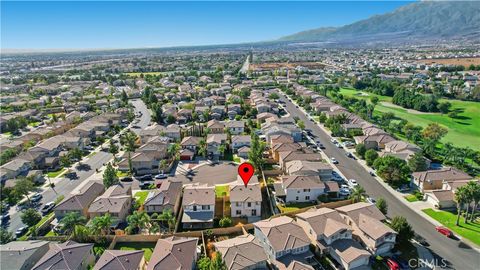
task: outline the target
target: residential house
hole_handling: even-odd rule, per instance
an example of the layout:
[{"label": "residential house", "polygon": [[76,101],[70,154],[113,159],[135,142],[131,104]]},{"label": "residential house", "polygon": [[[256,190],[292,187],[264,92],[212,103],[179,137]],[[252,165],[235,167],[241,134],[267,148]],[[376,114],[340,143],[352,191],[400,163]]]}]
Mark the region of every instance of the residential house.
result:
[{"label": "residential house", "polygon": [[395,141],[395,137],[394,139],[391,135],[385,134],[380,134],[378,135],[373,135],[355,136],[354,139],[356,144],[360,144],[361,143],[365,145],[366,149],[373,149],[377,150],[385,148],[385,145],[390,142]]},{"label": "residential house", "polygon": [[382,255],[391,251],[395,244],[396,236],[396,232],[381,221],[383,221],[387,219],[374,204],[363,202],[353,204],[344,206],[335,209],[343,216],[345,222],[353,228],[353,234],[360,239],[369,251],[376,255]]},{"label": "residential house", "polygon": [[88,213],[91,218],[98,216],[103,216],[109,214],[115,222],[120,222],[125,221],[127,215],[131,212],[132,200],[132,193],[130,185],[117,184],[111,186],[101,195],[94,200],[89,206]]},{"label": "residential house", "polygon": [[186,136],[188,137],[184,137],[180,144],[183,150],[184,149],[188,149],[195,153],[197,153],[198,148],[200,144],[200,141],[204,138],[200,137]]},{"label": "residential house", "polygon": [[233,135],[238,135],[243,133],[245,129],[245,122],[243,121],[239,121],[233,120],[231,121],[227,121],[225,124],[225,128]]},{"label": "residential house", "polygon": [[449,182],[469,180],[473,179],[471,176],[464,172],[452,167],[444,168],[419,172],[414,172],[412,175],[414,184],[417,185],[422,192],[430,190],[437,190],[442,188],[445,182]]},{"label": "residential house", "polygon": [[182,238],[173,236],[168,238],[158,240],[149,262],[146,268],[148,270],[155,270],[174,269],[183,270],[194,269],[196,268],[197,254],[197,246],[198,238]]},{"label": "residential house", "polygon": [[79,243],[69,240],[65,241],[67,242],[61,243],[49,242],[49,249],[45,255],[33,266],[32,270],[48,270],[53,269],[76,270],[88,270],[95,262],[95,256],[93,250],[94,244],[86,243]]},{"label": "residential house", "polygon": [[144,250],[105,250],[102,254],[93,268],[93,270],[115,270],[119,269],[126,270],[143,270],[145,265],[144,254]]},{"label": "residential house", "polygon": [[28,270],[32,269],[35,264],[46,254],[49,249],[49,241],[33,240],[27,241],[14,241],[1,245],[0,246],[0,269],[19,270]]},{"label": "residential house", "polygon": [[153,190],[149,192],[146,199],[144,203],[144,208],[146,212],[150,214],[155,213],[161,213],[165,210],[170,210],[176,217],[179,210],[182,190],[182,182],[176,181],[167,180],[162,182],[160,188]]},{"label": "residential house", "polygon": [[31,168],[32,168],[31,163],[30,161],[19,158],[14,158],[14,159],[8,162],[1,166],[0,165],[0,169],[2,173],[2,181],[15,178],[20,175],[26,175]]},{"label": "residential house", "polygon": [[90,180],[92,181],[89,181],[75,193],[71,194],[62,200],[54,209],[55,216],[59,221],[68,213],[76,212],[81,215],[88,217],[88,209],[91,203],[100,195],[104,192],[104,185],[99,181]]},{"label": "residential house", "polygon": [[[277,163],[280,162],[280,153],[283,152],[289,152],[298,151],[302,150],[305,146],[305,144],[303,143],[293,143],[293,139],[292,138],[291,142],[286,142],[272,143],[270,149],[272,157]],[[279,136],[284,138],[286,137],[284,136]]]},{"label": "residential house", "polygon": [[250,223],[253,220],[259,220],[261,216],[262,201],[262,197],[260,185],[258,181],[258,177],[254,174],[247,185],[245,185],[240,177],[241,176],[237,176],[237,182],[232,183],[229,187],[231,214],[232,217],[247,217]]},{"label": "residential house", "polygon": [[290,151],[280,152],[279,155],[279,164],[282,170],[286,170],[286,164],[291,161],[304,161],[317,162],[321,162],[322,158],[321,154],[313,152],[313,151],[307,148],[303,148],[300,150]]},{"label": "residential house", "polygon": [[210,131],[210,134],[222,134],[224,133],[225,125],[224,123],[217,120],[211,120],[207,122],[207,127]]},{"label": "residential house", "polygon": [[455,197],[454,191],[450,190],[445,190],[439,189],[437,190],[430,190],[425,192],[424,196],[425,200],[431,204],[434,208],[441,209],[452,208],[456,207],[456,203],[454,200],[454,195]]},{"label": "residential house", "polygon": [[206,139],[207,145],[207,150],[209,155],[218,156],[222,154],[219,150],[220,145],[224,145],[226,151],[227,134],[208,134]]},{"label": "residential house", "polygon": [[264,249],[270,262],[274,263],[283,257],[286,257],[290,255],[300,258],[312,257],[313,255],[309,250],[309,246],[311,242],[307,235],[304,231],[302,227],[291,218],[287,216],[281,216],[279,217],[271,218],[254,223],[254,233],[260,244]]},{"label": "residential house", "polygon": [[251,136],[249,135],[233,135],[231,138],[231,145],[230,143],[231,148],[234,153],[238,151],[241,148],[247,146],[245,147],[250,147],[251,145]]},{"label": "residential house", "polygon": [[215,212],[215,187],[206,185],[198,185],[189,185],[184,188],[182,206],[183,208],[182,225],[184,229],[192,229],[209,228],[213,227],[213,220]]},{"label": "residential house", "polygon": [[275,196],[281,198],[284,202],[288,203],[303,202],[309,202],[316,201],[319,196],[326,193],[326,185],[321,180],[318,175],[291,175],[289,176],[282,176],[281,181],[274,184],[275,190]]},{"label": "residential house", "polygon": [[332,175],[332,168],[329,164],[322,162],[306,161],[295,160],[286,162],[285,169],[286,174],[291,175],[315,175],[320,176],[321,181],[327,181],[331,179]]},{"label": "residential house", "polygon": [[226,265],[228,270],[240,270],[269,269],[267,266],[267,256],[262,246],[256,237],[250,234],[246,234],[229,239],[213,243],[214,244],[215,249],[222,254],[222,258]]},{"label": "residential house", "polygon": [[368,265],[369,261],[370,253],[364,249],[352,239],[352,228],[346,224],[344,220],[337,211],[327,208],[321,208],[317,209],[313,208],[296,215],[297,219],[297,223],[301,226],[309,237],[312,243],[321,254],[328,254],[338,262],[345,269],[352,269],[361,266]]}]

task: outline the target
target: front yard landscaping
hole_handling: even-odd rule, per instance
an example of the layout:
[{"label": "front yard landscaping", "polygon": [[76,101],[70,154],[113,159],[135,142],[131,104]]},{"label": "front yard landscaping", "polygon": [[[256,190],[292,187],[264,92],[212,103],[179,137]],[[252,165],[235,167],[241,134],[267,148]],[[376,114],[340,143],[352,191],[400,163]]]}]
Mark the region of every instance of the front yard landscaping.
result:
[{"label": "front yard landscaping", "polygon": [[65,171],[67,170],[64,168],[62,168],[56,171],[52,171],[47,173],[47,176],[50,178],[54,178],[58,176],[64,172]]},{"label": "front yard landscaping", "polygon": [[477,221],[472,222],[464,223],[464,219],[462,216],[460,219],[459,226],[456,226],[455,224],[457,216],[455,212],[451,212],[438,210],[428,209],[421,210],[422,211],[456,233],[461,236],[468,239],[474,243],[480,246],[480,223]]},{"label": "front yard landscaping", "polygon": [[286,213],[294,211],[307,207],[311,206],[314,204],[307,202],[301,202],[297,203],[291,203],[283,205],[284,204],[277,204],[277,207],[280,209],[281,213]]},{"label": "front yard landscaping", "polygon": [[419,200],[417,198],[414,194],[410,194],[404,197],[408,202],[414,202]]}]

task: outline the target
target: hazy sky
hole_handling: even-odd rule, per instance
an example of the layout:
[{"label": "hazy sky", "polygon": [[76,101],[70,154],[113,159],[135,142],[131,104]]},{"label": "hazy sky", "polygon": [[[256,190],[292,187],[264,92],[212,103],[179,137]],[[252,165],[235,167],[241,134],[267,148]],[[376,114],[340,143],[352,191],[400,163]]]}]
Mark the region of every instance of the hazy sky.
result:
[{"label": "hazy sky", "polygon": [[23,2],[19,1],[7,2],[1,0],[1,47],[12,49],[125,48],[156,47],[238,43],[271,40],[300,31],[326,26],[339,26],[351,23],[374,15],[392,11],[400,6],[408,4],[407,2],[284,2],[58,2]]}]

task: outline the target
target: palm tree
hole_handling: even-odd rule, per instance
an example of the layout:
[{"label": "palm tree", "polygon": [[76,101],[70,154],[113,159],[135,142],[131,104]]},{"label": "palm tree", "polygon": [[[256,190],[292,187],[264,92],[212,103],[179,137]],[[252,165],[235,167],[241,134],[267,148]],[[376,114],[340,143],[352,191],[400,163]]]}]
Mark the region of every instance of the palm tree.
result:
[{"label": "palm tree", "polygon": [[[472,181],[468,183],[473,187],[471,187],[473,190],[472,194],[473,204],[472,211],[470,217],[470,221],[473,222],[475,214],[478,204],[480,200],[480,185],[478,182]],[[471,183],[473,184],[470,184]]]},{"label": "palm tree", "polygon": [[162,213],[159,217],[160,220],[165,221],[167,222],[169,229],[169,231],[172,231],[175,226],[176,222],[176,218],[175,217],[170,209],[164,209]]},{"label": "palm tree", "polygon": [[362,200],[366,193],[363,187],[357,185],[353,190],[352,194],[350,195],[350,199],[352,199],[353,203],[360,202]]},{"label": "palm tree", "polygon": [[101,235],[107,235],[113,222],[110,214],[107,213],[106,215],[102,216],[98,216],[94,217],[91,221],[90,228],[92,234],[96,235],[100,234]]},{"label": "palm tree", "polygon": [[75,238],[76,237],[75,226],[80,225],[85,225],[87,221],[85,217],[81,215],[77,212],[71,212],[67,214],[60,220],[60,222],[58,223],[62,224],[62,227],[63,231],[67,234],[71,234],[73,231],[73,237]]},{"label": "palm tree", "polygon": [[208,146],[205,139],[201,139],[199,143],[199,148],[198,153],[205,158],[206,158],[207,154],[207,148]]},{"label": "palm tree", "polygon": [[126,231],[130,234],[134,232],[141,231],[149,226],[150,222],[150,218],[148,214],[146,212],[142,211],[133,211],[135,212],[127,217],[127,221],[129,225],[127,226]]},{"label": "palm tree", "polygon": [[454,196],[454,199],[457,205],[457,213],[456,226],[458,226],[462,209],[463,204],[466,202],[466,186],[462,186],[456,189]]},{"label": "palm tree", "polygon": [[170,157],[174,157],[176,160],[179,154],[180,145],[177,143],[172,143],[174,144],[170,144],[167,149],[167,152]]},{"label": "palm tree", "polygon": [[220,153],[222,158],[224,157],[224,154],[226,150],[226,148],[225,144],[222,143],[218,148],[218,152]]}]

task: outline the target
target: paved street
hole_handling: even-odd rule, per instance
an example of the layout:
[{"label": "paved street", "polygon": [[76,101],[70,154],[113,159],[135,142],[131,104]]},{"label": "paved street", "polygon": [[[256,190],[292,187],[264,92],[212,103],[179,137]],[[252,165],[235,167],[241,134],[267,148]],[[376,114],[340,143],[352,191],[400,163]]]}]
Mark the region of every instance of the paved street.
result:
[{"label": "paved street", "polygon": [[142,114],[138,123],[133,124],[133,126],[138,126],[138,128],[132,128],[131,130],[135,132],[138,135],[140,131],[145,128],[150,124],[151,120],[151,116],[149,111],[144,102],[140,99],[134,99],[129,101],[132,103],[134,107],[135,113],[139,112],[143,113]]},{"label": "paved street", "polygon": [[430,244],[430,248],[432,252],[439,256],[437,265],[442,265],[441,258],[445,259],[449,261],[455,269],[477,269],[480,264],[480,255],[478,252],[462,242],[444,237],[437,232],[433,225],[401,202],[381,185],[356,161],[346,156],[344,150],[338,148],[331,143],[329,135],[314,123],[310,121],[302,111],[280,93],[281,100],[285,102],[285,106],[292,117],[297,117],[305,123],[306,129],[311,129],[316,138],[320,140],[327,149],[322,150],[330,157],[334,157],[339,161],[338,168],[348,179],[353,178],[357,180],[360,185],[364,187],[367,193],[374,198],[378,198],[382,197],[388,202],[388,216],[391,217],[399,215],[405,217],[417,233],[424,237]]},{"label": "paved street", "polygon": [[[95,170],[100,168],[113,157],[110,153],[100,151],[82,163],[87,164],[92,168],[87,171],[80,171],[76,169],[71,170],[77,172],[78,178],[74,180],[71,180],[67,178],[62,179],[56,183],[55,188],[48,188],[42,192],[43,197],[40,203],[39,209],[46,203],[54,200],[61,195],[67,196],[67,195],[89,177],[95,173]],[[15,211],[11,216],[9,227],[9,231],[15,232],[19,228],[23,226],[23,224],[21,221],[19,212]]]}]

